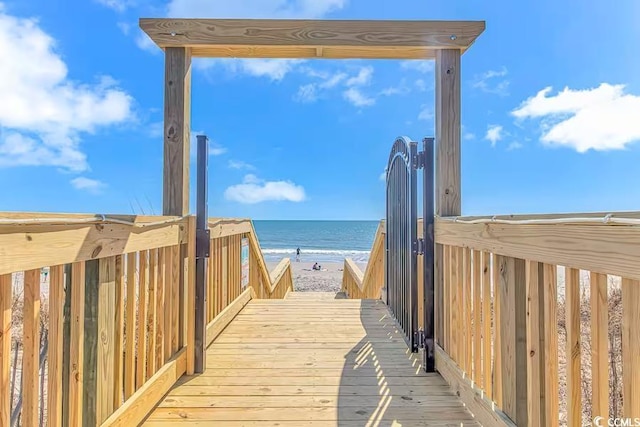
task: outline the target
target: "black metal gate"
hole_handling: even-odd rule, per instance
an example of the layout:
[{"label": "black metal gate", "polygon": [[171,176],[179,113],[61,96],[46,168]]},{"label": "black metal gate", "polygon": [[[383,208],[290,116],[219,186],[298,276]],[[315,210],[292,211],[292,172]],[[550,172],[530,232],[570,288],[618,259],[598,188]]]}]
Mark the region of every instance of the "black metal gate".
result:
[{"label": "black metal gate", "polygon": [[[393,143],[387,167],[386,186],[386,301],[404,333],[407,342],[412,352],[417,352],[421,347],[425,349],[425,369],[432,372],[434,368],[433,329],[433,259],[434,246],[433,233],[434,209],[433,138],[424,139],[424,151],[418,152],[416,143],[405,137],[400,137]],[[424,168],[423,216],[423,227],[418,238],[417,192],[417,170]],[[424,329],[419,331],[418,312],[418,285],[423,286],[424,308]],[[417,279],[418,254],[423,255],[424,281],[419,285]]]},{"label": "black metal gate", "polygon": [[417,144],[404,137],[399,137],[392,146],[387,167],[386,204],[386,276],[387,302],[404,333],[408,344],[412,351],[417,351],[418,347],[417,339],[417,253],[414,249],[414,243],[417,239],[417,193],[416,168],[412,165],[417,154]]}]

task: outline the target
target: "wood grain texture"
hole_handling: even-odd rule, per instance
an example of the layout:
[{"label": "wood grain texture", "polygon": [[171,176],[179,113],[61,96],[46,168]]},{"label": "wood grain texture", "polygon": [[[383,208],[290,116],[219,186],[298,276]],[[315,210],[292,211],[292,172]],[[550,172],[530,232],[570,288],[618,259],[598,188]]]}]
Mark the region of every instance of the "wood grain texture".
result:
[{"label": "wood grain texture", "polygon": [[[293,425],[342,425],[346,421],[366,425],[368,420],[375,420],[377,425],[419,425],[437,420],[436,424],[477,425],[458,397],[447,388],[444,380],[437,374],[426,374],[420,365],[420,357],[408,352],[402,335],[383,302],[368,300],[329,299],[319,294],[304,299],[251,300],[207,349],[207,371],[201,375],[184,377],[166,395],[144,422],[150,424],[170,421],[175,425],[197,423],[219,425],[234,422],[238,425],[272,425],[283,421]],[[302,348],[300,340],[315,338],[307,333],[310,329],[340,339],[335,343],[307,341]],[[339,311],[351,319],[348,325],[335,319],[332,315],[317,315]],[[300,325],[295,332],[284,331],[285,325]],[[256,314],[266,310],[274,312],[273,316]],[[378,338],[380,329],[385,331],[385,338]]]},{"label": "wood grain texture", "polygon": [[[188,375],[194,374],[195,352],[195,319],[196,321],[195,306],[196,266],[196,217],[190,215],[188,225],[187,269],[185,286],[186,322],[186,371]],[[207,297],[213,299],[212,294]]]},{"label": "wood grain texture", "polygon": [[544,285],[541,274],[541,265],[534,261],[526,261],[526,268],[527,315],[526,325],[528,358],[527,365],[528,409],[527,407],[528,417],[527,427],[545,427],[544,416],[544,350],[542,345],[544,341],[544,331],[541,327],[541,320],[544,316],[544,312],[541,312],[541,297],[543,297]]},{"label": "wood grain texture", "polygon": [[72,264],[71,273],[71,302],[70,347],[69,380],[69,425],[82,425],[83,421],[84,389],[84,341],[85,309],[85,296],[86,262],[77,262]]},{"label": "wood grain texture", "polygon": [[436,60],[436,74],[435,127],[438,140],[436,155],[436,216],[453,216],[461,214],[461,147],[460,142],[461,120],[461,81],[460,50],[446,49],[437,51]]},{"label": "wood grain texture", "polygon": [[483,390],[474,383],[471,382],[444,350],[436,346],[436,369],[450,385],[456,394],[458,394],[465,404],[483,426],[510,427],[516,427],[512,420],[499,408],[494,405],[486,396]]},{"label": "wood grain texture", "polygon": [[622,337],[623,366],[622,370],[623,374],[623,416],[631,418],[640,418],[640,282],[636,280],[631,280],[623,278],[622,283],[623,314]]},{"label": "wood grain texture", "polygon": [[186,353],[183,348],[155,374],[123,405],[101,424],[101,427],[119,426],[126,427],[138,425],[142,422],[149,412],[153,409],[157,402],[185,372],[186,366]]},{"label": "wood grain texture", "polygon": [[115,275],[114,298],[115,303],[114,312],[114,318],[113,355],[113,375],[111,379],[113,383],[113,405],[112,410],[119,407],[124,400],[124,369],[125,321],[124,313],[125,309],[125,285],[126,281],[125,270],[125,261],[122,255],[115,256]]},{"label": "wood grain texture", "polygon": [[11,381],[11,362],[12,336],[11,331],[12,309],[12,278],[11,274],[0,275],[0,389],[4,391],[0,397],[0,425],[10,425],[11,415],[11,401],[9,392]]},{"label": "wood grain texture", "polygon": [[543,278],[544,294],[542,299],[544,308],[544,329],[545,351],[544,355],[545,377],[545,417],[546,425],[550,427],[557,427],[559,423],[559,379],[558,356],[558,330],[557,307],[557,270],[555,265],[547,264],[543,264]]},{"label": "wood grain texture", "polygon": [[22,381],[23,386],[22,391],[23,402],[22,411],[22,425],[35,426],[39,424],[39,364],[40,342],[40,281],[41,269],[24,271],[24,306],[23,311],[24,315],[23,326],[23,346]]},{"label": "wood grain texture", "polygon": [[590,277],[591,337],[591,365],[592,387],[592,417],[601,416],[606,419],[609,413],[609,368],[608,313],[607,276],[591,272]]},{"label": "wood grain texture", "polygon": [[567,383],[567,422],[570,427],[582,425],[581,352],[580,321],[580,283],[579,270],[571,268],[566,268],[565,279],[566,285],[565,289],[566,311],[566,325],[567,337],[566,341],[567,373],[566,379]]},{"label": "wood grain texture", "polygon": [[477,251],[473,251],[472,257],[473,265],[473,378],[474,382],[478,384],[482,384],[482,333],[481,312],[482,292],[481,288],[482,280],[482,261],[481,252]]},{"label": "wood grain texture", "polygon": [[[62,384],[63,380],[62,369],[64,355],[63,340],[63,309],[65,300],[64,285],[64,265],[50,267],[49,300],[49,334],[48,338],[49,342],[48,354],[47,401],[47,415],[48,425],[52,427],[57,427],[62,425]],[[0,288],[2,284],[0,281]]]},{"label": "wood grain texture", "polygon": [[96,378],[97,398],[96,421],[99,425],[114,411],[114,404],[115,384],[114,380],[115,372],[115,331],[116,327],[115,320],[115,303],[117,276],[117,265],[116,256],[100,260],[99,273],[97,332],[97,352],[96,356],[97,372]]},{"label": "wood grain texture", "polygon": [[437,218],[435,226],[435,238],[438,243],[468,247],[479,250],[489,251],[501,255],[587,270],[603,274],[613,274],[640,280],[640,271],[637,267],[640,257],[640,228],[635,226],[594,224],[515,225],[511,224],[471,224],[457,223],[445,218]]},{"label": "wood grain texture", "polygon": [[102,258],[145,249],[181,243],[186,238],[185,229],[185,221],[142,228],[119,224],[26,225],[20,226],[0,225],[0,274],[40,268],[46,266],[63,264]]},{"label": "wood grain texture", "polygon": [[191,93],[191,52],[189,48],[179,47],[166,48],[165,55],[164,117],[164,157],[163,190],[163,214],[168,215],[175,215],[182,216],[189,213],[189,180],[190,150],[190,115]]},{"label": "wood grain texture", "polygon": [[137,284],[138,291],[137,328],[137,334],[138,340],[136,355],[136,390],[140,389],[146,380],[147,376],[146,365],[148,351],[147,338],[147,323],[149,300],[150,275],[149,256],[149,251],[141,251],[139,254],[139,278]]},{"label": "wood grain texture", "polygon": [[492,299],[491,260],[491,254],[485,252],[481,252],[482,256],[482,314],[483,330],[482,335],[483,383],[483,388],[486,393],[488,398],[492,398],[492,351]]},{"label": "wood grain texture", "polygon": [[125,335],[126,333],[126,340],[124,350],[125,355],[124,364],[124,382],[123,391],[125,400],[129,398],[136,390],[135,382],[136,378],[136,359],[142,356],[136,353],[136,340],[137,326],[136,311],[138,304],[137,300],[144,296],[136,293],[137,286],[136,279],[142,279],[142,275],[138,273],[137,253],[131,253],[126,255],[126,306],[125,310],[126,324]]},{"label": "wood grain texture", "polygon": [[191,47],[195,56],[302,58],[413,58],[420,59],[433,58],[434,50],[445,49],[465,51],[484,30],[486,24],[482,21],[414,21],[320,20],[210,19],[170,19],[140,18],[140,26],[160,48],[179,47]]}]

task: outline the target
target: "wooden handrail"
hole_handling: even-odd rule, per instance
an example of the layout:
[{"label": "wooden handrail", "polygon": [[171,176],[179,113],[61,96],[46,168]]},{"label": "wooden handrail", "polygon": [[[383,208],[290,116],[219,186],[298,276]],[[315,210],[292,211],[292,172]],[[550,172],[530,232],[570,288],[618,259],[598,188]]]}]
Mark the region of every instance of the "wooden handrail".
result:
[{"label": "wooden handrail", "polygon": [[344,263],[342,289],[346,293],[349,298],[362,299],[379,299],[381,296],[381,291],[384,284],[385,240],[385,222],[381,221],[377,228],[368,263],[364,274],[351,258],[346,258]]},{"label": "wooden handrail", "polygon": [[[195,217],[184,217],[7,212],[0,214],[0,333],[0,425],[11,425],[10,352],[13,346],[11,329],[12,313],[20,299],[24,310],[22,358],[12,369],[22,369],[22,423],[35,426],[39,417],[46,414],[48,425],[110,425],[119,408],[136,407],[133,419],[141,420],[154,404],[144,390],[163,395],[173,383],[160,374],[170,365],[175,378],[185,373],[186,357],[193,345],[193,335],[189,333],[187,317],[193,310],[192,285],[184,270],[193,271],[187,247],[194,239]],[[39,390],[39,367],[36,359],[41,345],[39,338],[41,325],[48,329],[47,354],[48,364],[46,388]],[[23,277],[23,293],[19,287],[18,277]],[[46,395],[48,400],[42,406],[38,401]],[[48,304],[42,304],[41,298],[49,298]],[[42,310],[49,306],[48,317]]]},{"label": "wooden handrail", "polygon": [[[591,407],[591,417],[609,418],[611,400],[624,397],[615,418],[640,418],[640,273],[640,226],[592,222],[570,223],[571,218],[604,218],[602,213],[482,217],[438,218],[435,223],[435,238],[440,259],[436,261],[436,367],[461,395],[480,422],[498,425],[559,426],[558,384],[566,389],[561,393],[566,396],[566,418],[569,425],[582,425],[586,403]],[[587,329],[590,334],[590,365],[583,365],[583,333]],[[639,212],[614,213],[617,218],[640,218]],[[609,394],[611,368],[615,370],[615,395]],[[558,347],[558,334],[565,336],[566,348]],[[491,222],[491,218],[514,221],[509,223]],[[559,325],[558,312],[564,312],[566,316]],[[618,325],[609,325],[609,315],[616,321]],[[586,394],[583,389],[587,383],[592,393]]]}]

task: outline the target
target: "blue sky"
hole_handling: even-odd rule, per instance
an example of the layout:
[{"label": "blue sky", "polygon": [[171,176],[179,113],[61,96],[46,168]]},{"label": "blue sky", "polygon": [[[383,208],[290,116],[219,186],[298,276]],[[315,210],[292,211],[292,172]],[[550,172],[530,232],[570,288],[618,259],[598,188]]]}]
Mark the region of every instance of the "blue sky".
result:
[{"label": "blue sky", "polygon": [[[613,2],[555,1],[518,2],[335,0],[169,0],[5,0],[0,5],[0,91],[4,98],[0,111],[0,156],[1,210],[161,214],[162,173],[163,57],[160,50],[149,44],[136,25],[139,17],[273,17],[359,19],[419,19],[486,20],[487,29],[462,59],[462,186],[463,214],[640,210],[640,57],[640,3],[634,0]],[[380,179],[394,138],[404,134],[416,140],[433,135],[434,75],[431,62],[373,61],[193,61],[192,130],[206,133],[211,139],[210,215],[272,219],[376,219],[384,216],[384,182]]]}]

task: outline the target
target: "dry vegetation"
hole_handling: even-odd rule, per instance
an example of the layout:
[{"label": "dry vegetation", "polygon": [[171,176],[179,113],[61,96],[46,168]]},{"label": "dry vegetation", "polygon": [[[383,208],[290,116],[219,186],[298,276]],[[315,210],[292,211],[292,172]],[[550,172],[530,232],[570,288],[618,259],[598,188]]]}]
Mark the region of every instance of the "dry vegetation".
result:
[{"label": "dry vegetation", "polygon": [[[609,397],[609,417],[622,417],[622,351],[621,335],[622,331],[622,296],[619,279],[610,276],[608,289],[609,303]],[[592,413],[591,337],[591,311],[590,304],[589,283],[588,279],[581,281],[581,368],[582,390],[583,425],[591,425],[593,420]],[[558,310],[558,325],[559,375],[560,385],[559,389],[560,417],[561,425],[567,425],[567,404],[568,400],[566,378],[566,340],[567,336],[564,295],[559,295]]]}]

